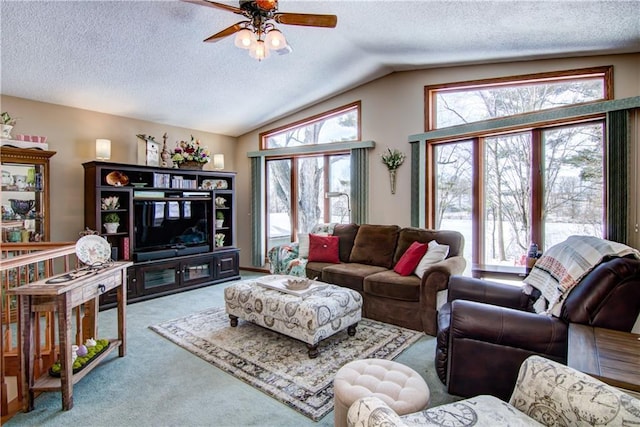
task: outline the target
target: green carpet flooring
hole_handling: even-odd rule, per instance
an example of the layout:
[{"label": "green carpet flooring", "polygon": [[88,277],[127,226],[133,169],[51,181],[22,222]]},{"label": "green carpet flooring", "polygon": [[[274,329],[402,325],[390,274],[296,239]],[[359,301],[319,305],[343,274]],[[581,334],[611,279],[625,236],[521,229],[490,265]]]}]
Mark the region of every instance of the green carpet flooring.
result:
[{"label": "green carpet flooring", "polygon": [[[69,411],[62,411],[60,392],[46,392],[36,398],[34,410],[28,413],[19,413],[7,422],[7,426],[260,426],[333,426],[333,412],[315,422],[238,379],[222,371],[150,330],[148,326],[215,306],[224,306],[223,289],[233,281],[129,305],[127,309],[127,355],[120,359],[115,351],[88,375],[74,386],[74,407]],[[435,337],[425,336],[395,359],[413,368],[425,378],[431,389],[431,406],[456,400],[453,396],[447,395],[434,370]],[[99,316],[99,338],[116,338],[116,309],[102,311]],[[242,271],[243,280],[257,275]]]}]

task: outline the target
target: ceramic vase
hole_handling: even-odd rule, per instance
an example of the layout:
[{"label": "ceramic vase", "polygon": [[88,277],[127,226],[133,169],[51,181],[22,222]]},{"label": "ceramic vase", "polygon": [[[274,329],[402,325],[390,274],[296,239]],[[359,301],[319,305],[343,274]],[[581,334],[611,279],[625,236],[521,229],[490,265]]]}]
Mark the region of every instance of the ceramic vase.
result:
[{"label": "ceramic vase", "polygon": [[11,139],[11,131],[13,127],[14,126],[8,125],[3,124],[1,125],[0,126],[0,137],[4,139]]},{"label": "ceramic vase", "polygon": [[390,180],[391,194],[395,194],[396,190],[396,170],[389,170]]},{"label": "ceramic vase", "polygon": [[119,223],[105,223],[104,226],[106,230],[107,233],[117,233],[117,230],[119,226]]}]

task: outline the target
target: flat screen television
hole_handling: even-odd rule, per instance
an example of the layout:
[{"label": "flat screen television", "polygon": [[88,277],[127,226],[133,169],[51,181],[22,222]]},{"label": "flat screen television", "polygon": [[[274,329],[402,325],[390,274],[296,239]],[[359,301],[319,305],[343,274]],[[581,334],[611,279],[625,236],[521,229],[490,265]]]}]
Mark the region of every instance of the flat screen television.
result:
[{"label": "flat screen television", "polygon": [[[202,250],[194,252],[208,251],[211,245],[212,223],[211,200],[187,200],[181,199],[177,200],[159,201],[134,200],[134,221],[135,229],[133,247],[134,254],[160,252],[172,249],[181,250],[192,248],[198,248]],[[153,256],[142,256],[147,259],[152,259]],[[187,253],[194,253],[193,249]]]}]

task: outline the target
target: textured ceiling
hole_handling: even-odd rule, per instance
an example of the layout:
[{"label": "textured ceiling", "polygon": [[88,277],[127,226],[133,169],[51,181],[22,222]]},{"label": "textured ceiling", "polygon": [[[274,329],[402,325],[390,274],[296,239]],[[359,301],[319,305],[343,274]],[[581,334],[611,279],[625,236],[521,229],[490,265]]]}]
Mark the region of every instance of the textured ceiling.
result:
[{"label": "textured ceiling", "polygon": [[[1,94],[9,95],[172,125],[237,136],[297,110],[394,71],[454,65],[526,59],[551,58],[608,53],[640,52],[640,0],[626,1],[310,1],[280,0],[279,11],[286,12],[337,14],[339,23],[332,29],[279,25],[294,52],[258,62],[233,45],[233,36],[216,43],[202,43],[205,38],[243,19],[238,14],[178,1],[0,1]],[[238,6],[236,1],[225,1],[230,5]]]}]

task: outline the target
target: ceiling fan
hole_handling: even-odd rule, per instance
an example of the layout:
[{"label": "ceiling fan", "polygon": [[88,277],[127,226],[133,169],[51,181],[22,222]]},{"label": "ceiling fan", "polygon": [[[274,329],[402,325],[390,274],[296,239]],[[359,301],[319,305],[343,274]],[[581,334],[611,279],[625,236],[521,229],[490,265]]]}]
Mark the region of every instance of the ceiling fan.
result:
[{"label": "ceiling fan", "polygon": [[243,16],[248,19],[232,25],[205,39],[204,42],[216,42],[226,37],[236,33],[235,44],[238,48],[248,49],[251,56],[259,60],[265,59],[271,50],[275,51],[280,54],[289,53],[291,49],[283,35],[275,26],[273,22],[280,24],[289,25],[334,28],[337,23],[337,15],[290,13],[278,12],[278,0],[239,0],[239,7],[232,6],[209,0],[182,0],[186,2],[226,10]]}]

